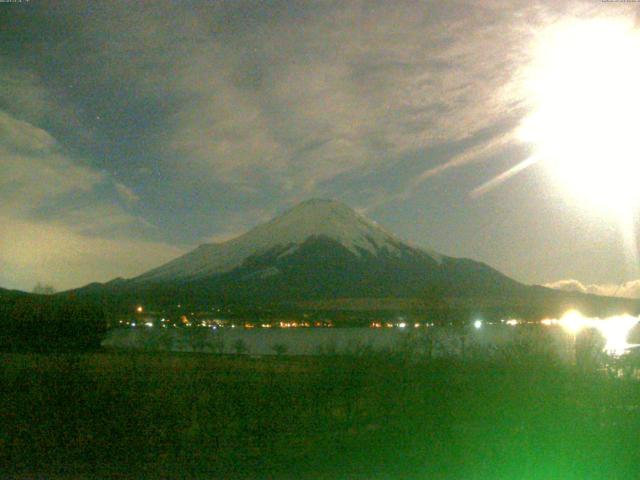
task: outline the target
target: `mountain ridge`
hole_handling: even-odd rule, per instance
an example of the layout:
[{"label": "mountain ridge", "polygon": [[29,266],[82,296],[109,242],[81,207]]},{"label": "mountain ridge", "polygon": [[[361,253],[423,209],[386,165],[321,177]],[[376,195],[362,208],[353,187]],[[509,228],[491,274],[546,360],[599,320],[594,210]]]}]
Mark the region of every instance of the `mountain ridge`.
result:
[{"label": "mountain ridge", "polygon": [[581,308],[587,313],[638,311],[638,302],[576,294],[571,295],[539,286],[529,286],[512,279],[485,263],[466,258],[451,257],[409,244],[340,202],[333,200],[312,199],[301,203],[270,220],[229,241],[203,245],[167,263],[131,279],[119,279],[103,284],[91,284],[66,294],[97,297],[105,304],[117,304],[129,310],[136,304],[166,306],[187,305],[207,308],[212,305],[261,306],[282,306],[305,309],[311,304],[323,311],[323,306],[357,304],[370,305],[374,311],[384,298],[386,305],[421,305],[416,307],[439,315],[446,309],[451,319],[482,312],[487,316],[518,315],[529,318],[558,315],[568,308]]}]

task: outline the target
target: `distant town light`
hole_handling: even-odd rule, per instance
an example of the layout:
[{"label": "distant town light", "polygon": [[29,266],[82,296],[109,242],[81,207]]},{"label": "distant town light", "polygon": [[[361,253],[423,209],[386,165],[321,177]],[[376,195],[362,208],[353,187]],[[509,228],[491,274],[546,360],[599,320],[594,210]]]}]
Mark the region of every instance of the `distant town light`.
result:
[{"label": "distant town light", "polygon": [[402,322],[398,324],[399,329],[400,328],[404,328],[406,327],[406,323],[404,322]]},{"label": "distant town light", "polygon": [[481,320],[477,320],[473,322],[475,323],[473,324],[475,329],[479,329],[482,328],[482,322]]},{"label": "distant town light", "polygon": [[143,307],[141,306],[137,306],[136,311],[138,313],[142,313],[143,311]]}]

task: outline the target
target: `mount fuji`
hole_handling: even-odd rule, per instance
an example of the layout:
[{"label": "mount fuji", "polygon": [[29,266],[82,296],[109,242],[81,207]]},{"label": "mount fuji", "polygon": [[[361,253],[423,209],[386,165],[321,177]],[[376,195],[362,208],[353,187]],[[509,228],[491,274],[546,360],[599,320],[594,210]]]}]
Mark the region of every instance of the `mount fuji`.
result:
[{"label": "mount fuji", "polygon": [[[286,259],[292,256],[298,257],[312,252],[327,257],[342,256],[344,260],[357,263],[375,259],[396,260],[408,255],[429,263],[442,264],[443,257],[435,253],[406,245],[401,240],[345,205],[336,201],[313,199],[301,203],[279,216],[230,241],[218,244],[204,244],[189,253],[134,279],[134,282],[161,282],[169,280],[198,280],[239,269],[245,270],[244,275],[261,277],[277,275],[286,271]],[[319,243],[326,248],[325,252],[318,252]]]},{"label": "mount fuji", "polygon": [[412,299],[422,305],[441,304],[445,298],[448,305],[476,305],[522,314],[522,310],[535,311],[551,302],[560,306],[580,300],[589,300],[590,296],[576,294],[570,295],[541,287],[521,284],[483,263],[468,259],[451,257],[408,244],[344,204],[333,200],[312,199],[301,203],[279,216],[228,242],[205,244],[178,258],[132,279],[117,279],[105,284],[92,284],[73,292],[84,295],[98,295],[108,300],[118,299],[119,303],[144,302],[157,305],[173,305],[180,303],[195,305],[227,304],[246,305],[320,305],[324,308],[337,302],[343,305],[380,305],[382,300],[397,305]]},{"label": "mount fuji", "polygon": [[217,244],[205,244],[179,258],[130,280],[130,286],[160,285],[170,283],[216,291],[235,298],[304,299],[347,297],[383,297],[416,295],[431,286],[447,284],[447,289],[466,290],[477,288],[499,291],[518,289],[521,285],[480,262],[449,257],[408,244],[344,204],[333,200],[312,199],[301,203],[277,217],[232,240]]}]

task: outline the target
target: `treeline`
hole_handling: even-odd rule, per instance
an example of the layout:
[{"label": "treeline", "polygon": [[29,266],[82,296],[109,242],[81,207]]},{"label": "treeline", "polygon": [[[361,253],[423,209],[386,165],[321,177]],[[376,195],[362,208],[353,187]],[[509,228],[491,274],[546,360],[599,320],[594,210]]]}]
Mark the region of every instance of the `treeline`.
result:
[{"label": "treeline", "polygon": [[0,295],[0,351],[9,352],[88,351],[99,349],[106,330],[105,314],[101,307],[90,301],[49,295],[9,294]]}]

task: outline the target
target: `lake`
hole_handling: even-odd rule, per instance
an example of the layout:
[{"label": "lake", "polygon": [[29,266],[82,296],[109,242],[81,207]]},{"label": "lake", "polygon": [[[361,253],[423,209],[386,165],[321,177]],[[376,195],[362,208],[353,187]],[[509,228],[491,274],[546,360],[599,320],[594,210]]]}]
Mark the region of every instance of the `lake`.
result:
[{"label": "lake", "polygon": [[457,356],[473,352],[493,350],[516,345],[528,345],[552,350],[569,359],[572,354],[574,337],[558,326],[546,326],[538,324],[513,325],[499,324],[487,324],[475,329],[473,324],[466,328],[443,327],[369,328],[364,327],[344,328],[220,328],[214,329],[207,327],[175,328],[143,327],[113,329],[102,344],[106,347],[133,349],[183,351],[199,351],[213,353],[246,353],[252,355],[273,355],[278,353],[292,355],[344,354],[349,353],[356,354],[371,351],[406,352],[436,356]]}]

